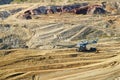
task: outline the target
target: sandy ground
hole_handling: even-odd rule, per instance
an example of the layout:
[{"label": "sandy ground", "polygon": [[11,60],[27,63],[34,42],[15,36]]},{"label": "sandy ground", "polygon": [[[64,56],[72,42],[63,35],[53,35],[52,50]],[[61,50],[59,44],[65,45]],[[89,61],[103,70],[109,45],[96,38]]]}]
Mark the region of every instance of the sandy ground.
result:
[{"label": "sandy ground", "polygon": [[[104,39],[104,35],[100,41],[97,45],[97,49],[100,51],[98,53],[94,52],[76,52],[76,49],[74,48],[51,49],[41,49],[43,50],[37,49],[16,49],[0,50],[0,80],[120,80],[120,39],[111,39],[109,36],[109,39]],[[47,36],[42,40],[50,41],[48,40],[54,38],[53,34],[55,34],[59,33],[59,35],[63,35],[64,31],[67,31],[71,33],[71,34],[75,32],[73,29],[79,28],[80,30],[73,35],[69,35],[73,37],[70,37],[66,39],[72,40],[88,29],[89,28],[85,26],[85,27],[80,28],[77,26],[83,24],[85,25],[92,26],[93,29],[97,29],[103,31],[103,32],[107,31],[107,29],[111,30],[115,29],[117,34],[115,35],[119,35],[120,28],[119,27],[120,19],[119,15],[105,15],[101,16],[93,15],[81,15],[67,14],[61,15],[57,14],[53,15],[43,15],[37,16],[37,19],[33,18],[34,19],[26,21],[28,20],[17,19],[16,16],[17,16],[25,11],[25,10],[33,8],[40,5],[39,3],[37,4],[30,4],[27,6],[23,3],[25,9],[22,11],[16,14],[9,17],[5,20],[4,19],[3,24],[10,24],[14,25],[19,24],[19,27],[11,27],[14,29],[17,29],[15,33],[24,37],[24,39],[31,37],[31,35],[32,34],[28,32],[31,28],[31,31],[36,31],[36,35],[32,37],[34,38],[28,44],[34,43],[34,40],[41,38],[44,38],[43,36]],[[115,23],[109,28],[104,28],[97,25],[103,25],[100,23],[109,22],[107,21],[111,20]],[[14,8],[12,5],[7,5],[5,6],[0,6],[0,9],[4,7],[5,9]],[[28,28],[22,29],[24,27],[20,27],[22,24],[26,24]],[[28,33],[28,36],[23,36],[22,33],[24,32]],[[66,38],[69,34],[69,33],[63,36]],[[22,5],[21,3],[18,7],[19,7],[23,6]],[[74,44],[78,41],[73,41]],[[63,24],[59,26],[58,25],[58,24]],[[50,24],[52,23],[57,23],[55,24]],[[36,37],[37,33],[39,35]],[[47,35],[50,34],[50,37]],[[37,27],[35,26],[37,23]],[[8,34],[10,33],[5,33]],[[20,28],[20,32],[19,31]],[[51,37],[52,34],[52,38]]]},{"label": "sandy ground", "polygon": [[120,42],[116,41],[112,41],[114,42],[106,42],[108,43],[103,42],[98,44],[99,53],[93,52],[92,53],[76,52],[74,48],[72,49],[61,49],[43,50],[25,50],[21,49],[5,50],[0,51],[0,77],[1,75],[0,79],[3,80],[94,80],[116,80],[114,79],[120,76],[120,67],[119,63],[120,59],[120,50],[119,52],[120,47],[119,46]]}]

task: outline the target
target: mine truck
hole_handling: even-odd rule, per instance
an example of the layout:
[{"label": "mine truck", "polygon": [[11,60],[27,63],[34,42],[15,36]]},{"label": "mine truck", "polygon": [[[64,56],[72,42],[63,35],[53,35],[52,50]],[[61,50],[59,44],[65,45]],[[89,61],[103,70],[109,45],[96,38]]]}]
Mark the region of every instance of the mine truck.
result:
[{"label": "mine truck", "polygon": [[96,52],[97,50],[96,45],[98,41],[98,39],[94,39],[96,40],[88,40],[90,41],[86,40],[82,41],[78,43],[77,43],[76,47],[76,51],[79,52]]}]

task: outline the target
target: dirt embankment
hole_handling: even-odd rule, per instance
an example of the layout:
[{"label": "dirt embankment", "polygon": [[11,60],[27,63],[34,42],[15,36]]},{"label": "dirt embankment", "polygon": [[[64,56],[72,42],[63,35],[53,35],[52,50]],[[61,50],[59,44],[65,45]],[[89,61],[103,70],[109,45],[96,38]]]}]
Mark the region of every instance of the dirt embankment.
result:
[{"label": "dirt embankment", "polygon": [[[119,37],[120,35],[120,27],[118,27],[119,23],[119,16],[106,16],[108,17],[103,16],[99,16],[101,18],[98,18],[98,16],[89,16],[73,15],[70,16],[66,14],[67,15],[61,15],[59,18],[58,15],[46,16],[41,17],[41,19],[35,21],[34,19],[33,23],[30,19],[30,21],[20,21],[21,24],[17,23],[19,22],[12,23],[4,24],[5,22],[0,25],[0,33],[1,33],[0,37],[1,41],[0,43],[8,46],[8,48],[12,48],[11,46],[14,46],[13,48],[19,48],[17,47],[24,48],[22,46],[24,46],[25,46],[29,48],[49,49],[52,48],[60,48],[60,46],[58,46],[58,44],[60,45],[61,42],[65,44],[68,43],[71,45],[72,44],[74,44],[70,42],[72,41],[76,42],[82,39],[89,39],[111,37]],[[57,20],[53,17],[58,17],[58,19]],[[12,44],[10,41],[10,40],[13,42]],[[54,22],[55,20],[56,22],[56,23]],[[10,39],[13,38],[13,40]],[[15,39],[16,41],[16,42],[14,41]],[[22,45],[21,47],[20,45],[22,44]],[[92,17],[92,19],[90,18]],[[6,42],[7,40],[7,44]],[[46,20],[43,20],[44,19]],[[50,21],[52,22],[49,22]],[[16,47],[15,46],[16,45]]]}]

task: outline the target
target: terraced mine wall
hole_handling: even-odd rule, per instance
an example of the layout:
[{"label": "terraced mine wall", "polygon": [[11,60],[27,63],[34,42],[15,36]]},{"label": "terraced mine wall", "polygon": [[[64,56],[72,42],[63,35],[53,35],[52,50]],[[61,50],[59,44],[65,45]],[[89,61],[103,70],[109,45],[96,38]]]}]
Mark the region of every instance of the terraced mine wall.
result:
[{"label": "terraced mine wall", "polygon": [[[117,33],[109,30],[111,29],[107,28],[102,28],[105,30],[99,30],[98,27],[95,28],[91,26],[83,25],[79,24],[73,25],[69,25],[69,27],[68,28],[68,24],[60,23],[55,23],[42,25],[37,23],[37,24],[32,25],[20,24],[22,25],[18,24],[11,25],[9,24],[0,24],[0,49],[6,49],[23,48],[32,48],[45,49],[56,48],[60,48],[65,47],[66,43],[68,43],[72,41],[75,41],[83,39],[98,37],[103,37],[103,39],[105,35],[107,37],[112,36],[119,36],[119,34],[115,34]],[[72,45],[71,43],[67,45],[66,48],[71,46]],[[60,46],[60,45],[61,42],[65,44]],[[108,24],[107,22],[106,24]]]},{"label": "terraced mine wall", "polygon": [[[107,37],[111,37],[111,36],[115,37],[119,37],[120,36],[118,24],[118,23],[120,23],[115,20],[119,20],[119,16],[117,17],[115,17],[119,14],[114,15],[110,14],[110,15],[105,14],[101,15],[97,14],[99,15],[77,15],[66,13],[62,15],[57,14],[43,15],[34,15],[39,17],[38,19],[28,20],[18,19],[20,18],[15,17],[17,12],[20,16],[20,14],[23,10],[23,15],[26,10],[28,9],[22,10],[22,8],[18,8],[16,9],[9,10],[7,11],[3,11],[1,10],[0,14],[0,18],[4,19],[2,20],[0,24],[0,41],[1,49],[21,48],[48,49],[56,48],[71,47],[71,45],[75,45],[68,42],[74,41],[78,41],[82,39],[89,39],[97,37],[102,38]],[[114,7],[117,6],[117,9],[119,9],[119,2],[114,4],[113,3]],[[74,5],[64,5],[65,9],[70,7]],[[105,16],[110,17],[114,18],[112,19],[106,20]],[[32,10],[35,9],[39,9],[37,8],[32,8]],[[85,7],[89,4],[84,4],[85,6]],[[16,20],[11,20],[14,18]],[[66,43],[69,43],[67,46]],[[60,44],[62,41],[62,45]],[[81,6],[80,4],[79,7]],[[41,7],[40,5],[39,7]],[[43,7],[45,7],[44,5]],[[50,7],[52,7],[51,5]],[[98,8],[98,5],[97,6]]]},{"label": "terraced mine wall", "polygon": [[[0,51],[0,59],[3,61],[0,61],[0,70],[1,68],[0,79],[3,80],[50,80],[48,79],[55,80],[64,80],[68,79],[79,80],[79,79],[83,80],[100,79],[102,80],[111,79],[113,80],[120,76],[119,71],[120,73],[120,67],[119,60],[120,55],[119,51],[120,47],[120,42],[116,41],[110,42],[108,41],[106,45],[106,43],[100,43],[98,48],[101,50],[98,54],[93,52],[91,53],[85,52],[87,53],[81,52],[77,52],[73,49],[64,49],[38,50],[29,50],[31,49],[25,50],[4,50]],[[114,50],[113,48],[114,45]]]}]

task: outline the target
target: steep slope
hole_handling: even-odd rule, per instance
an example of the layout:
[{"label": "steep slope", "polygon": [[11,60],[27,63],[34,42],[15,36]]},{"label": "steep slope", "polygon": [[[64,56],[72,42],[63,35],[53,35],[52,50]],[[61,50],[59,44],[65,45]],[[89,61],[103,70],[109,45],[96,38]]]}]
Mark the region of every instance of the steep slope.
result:
[{"label": "steep slope", "polygon": [[[84,39],[90,39],[110,37],[118,37],[120,36],[119,29],[120,31],[119,22],[119,16],[107,16],[107,18],[101,15],[98,19],[98,16],[93,16],[75,15],[67,14],[63,15],[55,14],[57,15],[48,16],[44,16],[44,15],[39,18],[41,19],[35,20],[27,20],[29,21],[23,20],[19,20],[12,22],[11,23],[7,22],[9,24],[1,24],[1,41],[2,39],[5,43],[4,38],[5,37],[12,35],[16,35],[21,39],[19,40],[23,40],[28,48],[39,48],[44,49],[55,48],[59,48],[61,47],[56,45],[59,44],[60,46],[60,42],[65,43],[63,44],[69,43],[70,45],[72,44],[71,41],[75,41],[77,44],[77,41]],[[1,44],[5,44],[3,43],[1,42]],[[57,21],[56,19],[57,16]],[[91,19],[92,16],[92,21]],[[62,22],[61,20],[62,18]],[[3,23],[5,23],[4,21]],[[16,44],[15,42],[14,44]],[[57,22],[54,22],[55,21]],[[97,22],[94,22],[95,21]]]}]

